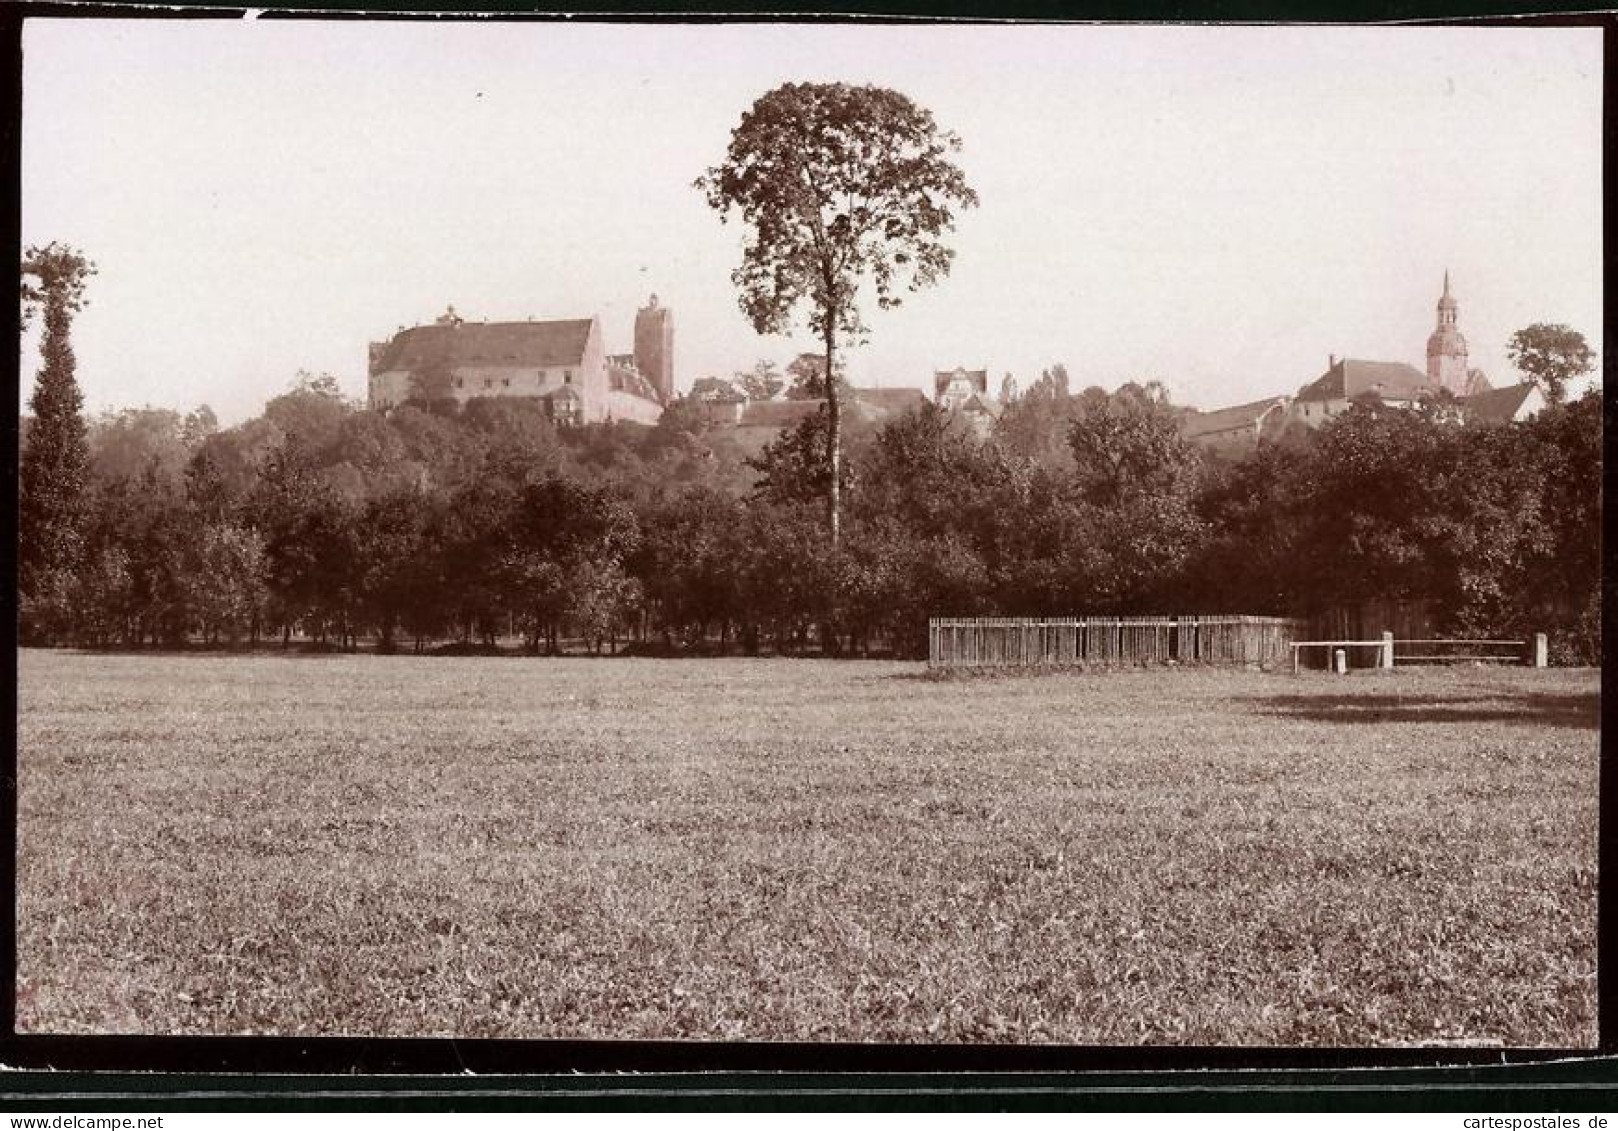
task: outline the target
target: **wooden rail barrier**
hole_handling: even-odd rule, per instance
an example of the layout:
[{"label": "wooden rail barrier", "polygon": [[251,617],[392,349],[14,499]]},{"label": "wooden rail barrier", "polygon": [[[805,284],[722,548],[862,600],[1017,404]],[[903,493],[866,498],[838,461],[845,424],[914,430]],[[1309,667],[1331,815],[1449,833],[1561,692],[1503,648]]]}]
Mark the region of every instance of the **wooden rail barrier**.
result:
[{"label": "wooden rail barrier", "polygon": [[1289,644],[1292,655],[1292,669],[1294,674],[1298,674],[1300,654],[1304,648],[1348,649],[1353,648],[1378,648],[1378,667],[1392,667],[1386,638],[1377,640],[1340,640],[1294,641]]},{"label": "wooden rail barrier", "polygon": [[1246,616],[1154,616],[1010,618],[1000,617],[934,618],[929,621],[929,666],[935,668],[996,668],[1131,665],[1151,663],[1277,664],[1287,655],[1287,647],[1301,623],[1287,618]]},{"label": "wooden rail barrier", "polygon": [[[1393,644],[1397,664],[1466,662],[1520,663],[1538,667],[1546,667],[1546,633],[1536,633],[1531,640],[1499,640],[1454,638],[1395,640]],[[1449,651],[1450,648],[1472,649],[1468,651]],[[1491,648],[1497,651],[1482,651]]]},{"label": "wooden rail barrier", "polygon": [[[1396,640],[1392,632],[1384,632],[1380,640],[1315,640],[1290,642],[1293,672],[1298,673],[1300,652],[1309,648],[1344,649],[1378,649],[1375,667],[1391,669],[1399,665],[1457,662],[1518,662],[1537,667],[1545,667],[1547,662],[1546,633],[1537,633],[1532,640],[1492,640],[1448,638]],[[1513,649],[1513,651],[1475,651],[1480,648]],[[1449,648],[1471,648],[1471,652],[1444,651]]]}]

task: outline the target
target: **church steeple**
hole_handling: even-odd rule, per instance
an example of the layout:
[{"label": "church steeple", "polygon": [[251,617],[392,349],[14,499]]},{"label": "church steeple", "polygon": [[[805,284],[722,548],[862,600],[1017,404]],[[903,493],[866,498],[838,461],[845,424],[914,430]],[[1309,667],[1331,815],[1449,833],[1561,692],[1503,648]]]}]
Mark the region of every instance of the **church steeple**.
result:
[{"label": "church steeple", "polygon": [[1437,324],[1427,343],[1427,375],[1430,382],[1436,386],[1447,389],[1457,396],[1466,395],[1469,370],[1467,342],[1458,329],[1458,303],[1452,294],[1450,276],[1447,268],[1444,273],[1443,292],[1437,304]]}]

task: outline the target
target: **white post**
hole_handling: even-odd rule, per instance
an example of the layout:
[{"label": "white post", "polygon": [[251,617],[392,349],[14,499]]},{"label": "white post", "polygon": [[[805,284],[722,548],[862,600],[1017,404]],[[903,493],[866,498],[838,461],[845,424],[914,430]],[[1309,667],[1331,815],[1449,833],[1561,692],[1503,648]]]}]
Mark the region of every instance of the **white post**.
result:
[{"label": "white post", "polygon": [[1545,632],[1537,632],[1534,637],[1533,666],[1537,668],[1544,668],[1548,666],[1548,638]]},{"label": "white post", "polygon": [[1383,631],[1382,636],[1382,667],[1389,670],[1393,669],[1395,665],[1394,652],[1394,634],[1390,631]]},{"label": "white post", "polygon": [[1346,674],[1347,666],[1347,655],[1345,649],[1338,648],[1334,650],[1333,657],[1334,674],[1341,675]]}]

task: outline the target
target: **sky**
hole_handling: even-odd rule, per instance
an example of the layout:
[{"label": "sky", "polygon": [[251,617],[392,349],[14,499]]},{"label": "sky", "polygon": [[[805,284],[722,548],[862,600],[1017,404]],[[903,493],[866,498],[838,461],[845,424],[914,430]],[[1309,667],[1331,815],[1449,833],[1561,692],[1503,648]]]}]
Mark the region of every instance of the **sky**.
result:
[{"label": "sky", "polygon": [[[1530,322],[1567,322],[1601,349],[1601,29],[494,23],[28,19],[24,31],[22,243],[61,241],[82,248],[99,266],[73,334],[87,410],[210,405],[226,425],[252,417],[302,371],[332,373],[352,397],[364,396],[368,344],[455,307],[470,320],[601,317],[608,352],[630,352],[634,311],[654,292],[674,312],[676,387],[816,348],[811,335],[758,337],[741,314],[729,275],[739,262],[741,231],[710,210],[692,181],[722,159],[732,130],[755,98],[786,81],[868,82],[905,92],[963,140],[957,160],[982,203],[958,217],[952,275],[891,311],[867,310],[868,341],[848,354],[855,384],[929,387],[932,371],[966,365],[1027,383],[1055,361],[1067,365],[1075,388],[1158,378],[1177,402],[1209,408],[1294,392],[1338,356],[1423,364],[1444,272],[1450,271],[1473,361],[1497,386],[1514,381],[1504,343]],[[37,341],[24,338],[22,397],[37,366]]]}]

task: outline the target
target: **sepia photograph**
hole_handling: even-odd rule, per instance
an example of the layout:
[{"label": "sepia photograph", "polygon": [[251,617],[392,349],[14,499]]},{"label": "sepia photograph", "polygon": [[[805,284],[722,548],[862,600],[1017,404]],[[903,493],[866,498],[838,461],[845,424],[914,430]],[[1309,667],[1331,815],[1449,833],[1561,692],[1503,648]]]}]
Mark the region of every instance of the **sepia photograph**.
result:
[{"label": "sepia photograph", "polygon": [[1210,26],[928,22],[74,18],[33,15],[22,28],[14,1031],[24,1036],[344,1037],[960,1046],[1584,1050],[1597,1046],[1598,778],[1602,642],[1603,29],[1566,26]]}]

